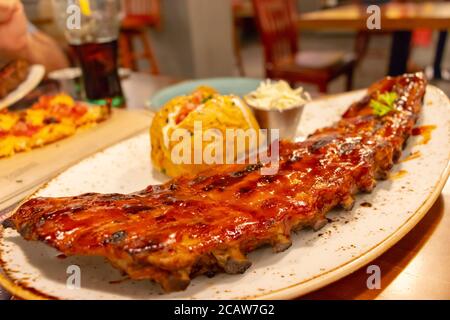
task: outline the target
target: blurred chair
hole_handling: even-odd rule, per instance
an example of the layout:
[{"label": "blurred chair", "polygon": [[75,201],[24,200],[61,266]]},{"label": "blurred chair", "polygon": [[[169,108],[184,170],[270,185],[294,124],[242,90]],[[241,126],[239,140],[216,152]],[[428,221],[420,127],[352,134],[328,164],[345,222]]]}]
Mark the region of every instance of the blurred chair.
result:
[{"label": "blurred chair", "polygon": [[[153,74],[159,74],[159,69],[150,40],[148,32],[149,27],[159,28],[161,24],[161,19],[160,0],[123,0],[123,4],[125,16],[122,22],[119,41],[121,58],[121,66],[134,70],[138,70],[138,62],[141,60],[147,60],[149,65],[149,71]],[[137,52],[135,44],[135,40],[139,40],[142,46],[142,52]]]},{"label": "blurred chair", "polygon": [[353,53],[346,53],[338,51],[298,51],[298,35],[296,21],[296,11],[294,2],[291,0],[253,0],[253,4],[256,18],[264,49],[266,77],[271,78],[278,78],[287,80],[292,84],[299,82],[303,82],[312,83],[318,86],[320,92],[326,93],[330,81],[342,75],[347,75],[347,80],[346,84],[347,90],[351,90],[353,82],[353,74],[356,63],[356,59]]},{"label": "blurred chair", "polygon": [[248,16],[249,14],[252,15],[252,12],[249,13],[248,11],[246,0],[232,0],[232,6],[233,28],[233,45],[236,64],[240,76],[245,76],[245,72],[243,62],[241,50],[240,35],[240,31],[242,26],[243,18]]}]

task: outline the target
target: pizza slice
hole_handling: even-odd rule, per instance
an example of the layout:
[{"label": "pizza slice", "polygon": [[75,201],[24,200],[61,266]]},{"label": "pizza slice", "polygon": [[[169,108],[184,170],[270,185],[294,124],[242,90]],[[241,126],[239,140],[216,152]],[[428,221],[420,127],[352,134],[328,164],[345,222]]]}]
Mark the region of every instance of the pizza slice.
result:
[{"label": "pizza slice", "polygon": [[26,110],[17,112],[11,112],[6,110],[0,111],[0,158],[14,155],[16,153],[30,150],[62,139],[72,135],[80,128],[98,123],[108,118],[110,114],[110,109],[106,106],[92,106],[82,102],[75,101],[69,96],[65,94],[59,94],[55,96],[43,96],[30,108]]}]

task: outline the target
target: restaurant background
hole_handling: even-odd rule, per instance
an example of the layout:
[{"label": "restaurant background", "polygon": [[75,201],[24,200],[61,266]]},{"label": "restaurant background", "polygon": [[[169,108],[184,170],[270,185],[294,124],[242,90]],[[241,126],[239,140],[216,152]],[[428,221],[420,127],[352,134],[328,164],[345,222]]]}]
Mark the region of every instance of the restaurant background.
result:
[{"label": "restaurant background", "polygon": [[[243,75],[249,77],[264,78],[264,66],[263,50],[259,37],[250,0],[161,0],[158,13],[159,24],[146,27],[147,37],[153,51],[159,73],[184,78],[198,78]],[[357,31],[325,29],[318,31],[304,30],[300,28],[299,37],[300,50],[353,52],[357,43],[368,46],[357,66],[353,81],[355,89],[364,88],[374,81],[387,74],[392,37],[392,32],[384,32],[381,25],[382,31],[370,33],[369,39],[357,39]],[[413,32],[410,61],[408,63],[408,71],[418,71],[433,65],[435,57],[439,32],[424,27]],[[39,28],[56,38],[60,43],[64,42],[64,37],[53,24],[51,0],[23,0],[29,18]],[[347,4],[361,3],[384,3],[388,1],[378,1],[296,0],[298,13],[304,13]],[[345,78],[341,77],[329,85],[329,93],[343,92],[345,88]],[[142,71],[150,70],[149,59],[138,60],[135,69]],[[446,92],[450,93],[450,82],[439,80],[431,82]],[[450,65],[450,51],[447,44],[444,51],[443,67]],[[137,52],[142,51],[142,42],[137,37],[133,41]],[[317,92],[316,86],[302,83],[309,92]]]}]

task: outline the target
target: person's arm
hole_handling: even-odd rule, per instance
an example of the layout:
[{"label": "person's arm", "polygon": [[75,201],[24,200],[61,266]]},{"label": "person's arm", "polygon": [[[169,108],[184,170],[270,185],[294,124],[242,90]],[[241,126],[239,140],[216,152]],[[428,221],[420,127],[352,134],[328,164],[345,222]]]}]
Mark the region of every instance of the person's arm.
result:
[{"label": "person's arm", "polygon": [[19,0],[0,0],[0,57],[4,59],[13,59],[22,58],[34,63],[42,64],[46,67],[47,71],[50,71],[66,67],[69,65],[67,58],[62,50],[54,40],[38,30],[30,31],[27,24],[29,24],[24,12],[23,6]]},{"label": "person's arm", "polygon": [[59,45],[51,38],[42,32],[37,30],[27,36],[27,42],[25,50],[24,57],[26,59],[32,63],[36,63],[44,65],[46,68],[47,72],[68,67],[69,63],[67,57]]}]

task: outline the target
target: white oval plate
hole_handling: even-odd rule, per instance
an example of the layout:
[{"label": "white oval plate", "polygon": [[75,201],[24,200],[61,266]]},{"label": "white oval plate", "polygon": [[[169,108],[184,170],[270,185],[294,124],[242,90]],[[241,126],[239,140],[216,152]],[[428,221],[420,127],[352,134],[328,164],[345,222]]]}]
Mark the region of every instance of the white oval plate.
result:
[{"label": "white oval plate", "polygon": [[26,96],[30,92],[37,87],[43,78],[45,74],[45,66],[36,64],[31,66],[27,77],[14,91],[10,92],[7,96],[0,100],[0,110],[4,108],[8,107],[17,102]]},{"label": "white oval plate", "polygon": [[[449,173],[450,139],[450,104],[448,98],[437,88],[429,86],[418,125],[437,125],[428,144],[420,144],[421,137],[412,137],[402,157],[417,151],[422,155],[418,158],[403,162],[394,167],[393,172],[406,172],[394,179],[380,182],[372,194],[359,195],[353,211],[335,210],[328,215],[333,221],[317,232],[305,230],[293,236],[293,246],[283,253],[273,254],[270,248],[257,250],[249,255],[253,265],[244,275],[218,275],[211,279],[202,276],[194,279],[186,291],[165,295],[157,285],[149,281],[129,281],[100,257],[78,257],[58,258],[58,252],[42,243],[24,241],[13,229],[0,230],[0,256],[3,266],[0,272],[0,284],[17,296],[24,298],[98,299],[228,299],[271,298],[283,299],[297,297],[324,286],[345,276],[373,260],[402,238],[425,214],[441,192]],[[149,137],[145,134],[127,140],[89,158],[84,160],[57,177],[37,192],[36,196],[66,196],[89,192],[131,192],[142,189],[149,184],[162,182],[165,178],[151,170],[149,158]],[[350,103],[362,97],[365,91],[358,91],[312,102],[306,106],[300,129],[306,132],[328,125],[337,120]],[[73,265],[80,266],[81,284],[80,289],[72,289],[73,279],[68,268]],[[372,203],[372,207],[360,206],[362,202]]]}]

